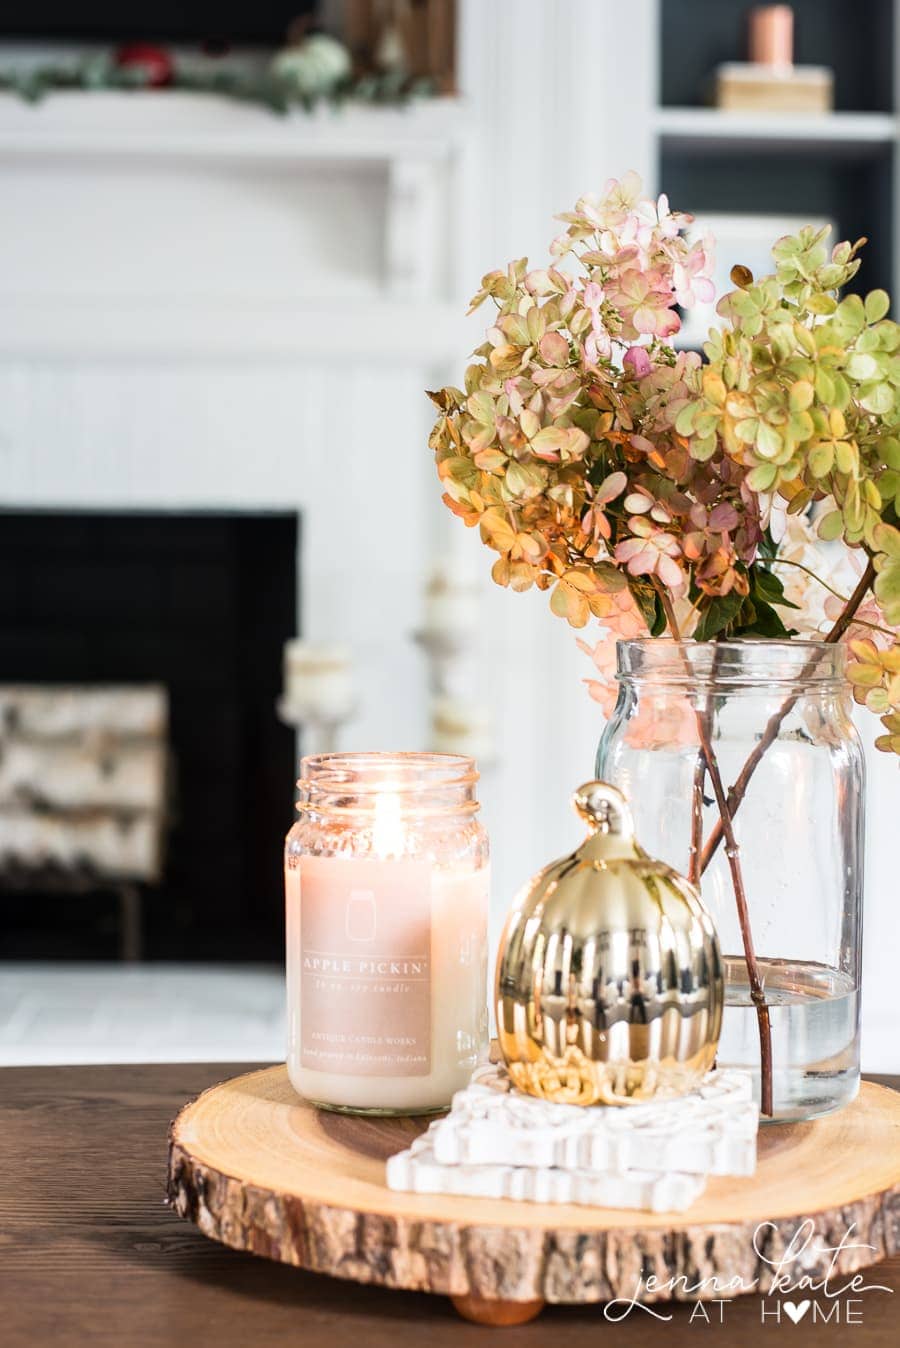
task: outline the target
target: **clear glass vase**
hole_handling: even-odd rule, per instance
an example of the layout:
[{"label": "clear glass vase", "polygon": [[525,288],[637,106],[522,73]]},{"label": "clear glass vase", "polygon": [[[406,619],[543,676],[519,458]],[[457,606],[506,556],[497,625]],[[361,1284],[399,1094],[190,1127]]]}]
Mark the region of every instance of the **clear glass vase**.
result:
[{"label": "clear glass vase", "polygon": [[[647,850],[697,880],[717,926],[726,968],[726,1003],[717,1064],[752,1069],[763,1106],[768,1105],[764,1079],[770,1080],[772,1120],[804,1120],[835,1110],[853,1098],[858,1088],[865,760],[853,721],[842,647],[821,642],[731,641],[700,643],[656,639],[618,642],[618,701],[598,747],[597,775],[626,791],[635,814],[638,838]],[[716,776],[729,798],[734,847],[729,846],[717,804]]]}]

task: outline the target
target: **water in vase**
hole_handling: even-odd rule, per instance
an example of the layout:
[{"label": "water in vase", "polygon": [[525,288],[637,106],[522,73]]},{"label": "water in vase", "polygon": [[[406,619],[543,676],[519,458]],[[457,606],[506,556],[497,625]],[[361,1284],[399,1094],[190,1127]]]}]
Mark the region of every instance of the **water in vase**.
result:
[{"label": "water in vase", "polygon": [[[852,979],[840,971],[819,964],[761,959],[759,963],[770,1011],[773,1071],[773,1105],[778,1120],[806,1119],[835,1110],[852,1100],[858,1091],[859,1049],[859,996]],[[760,1050],[757,1015],[751,1001],[743,958],[726,956],[726,1004],[716,1066],[759,1070]]]}]

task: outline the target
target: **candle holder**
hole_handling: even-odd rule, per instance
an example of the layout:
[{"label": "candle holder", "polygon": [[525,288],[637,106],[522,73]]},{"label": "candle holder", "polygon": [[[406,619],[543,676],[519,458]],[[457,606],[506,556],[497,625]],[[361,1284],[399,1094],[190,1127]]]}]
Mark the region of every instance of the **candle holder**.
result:
[{"label": "candle holder", "polygon": [[323,754],[336,751],[340,730],[358,712],[350,653],[345,648],[292,639],[284,645],[284,691],[277,704],[277,713],[282,721],[303,734],[305,747],[312,753]]},{"label": "candle holder", "polygon": [[416,1114],[444,1109],[488,1051],[486,982],[489,871],[487,834],[477,820],[475,761],[465,756],[428,753],[333,753],[303,758],[297,821],[285,840],[289,1076],[296,1092],[320,1107],[349,1113]]}]

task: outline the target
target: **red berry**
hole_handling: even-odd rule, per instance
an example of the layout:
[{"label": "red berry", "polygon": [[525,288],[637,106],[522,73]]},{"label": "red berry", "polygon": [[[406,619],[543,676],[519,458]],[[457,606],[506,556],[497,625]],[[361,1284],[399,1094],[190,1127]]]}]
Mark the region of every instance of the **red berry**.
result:
[{"label": "red berry", "polygon": [[136,42],[122,45],[116,53],[116,65],[121,68],[141,70],[144,74],[147,84],[152,87],[161,87],[171,82],[173,71],[173,61],[168,51],[161,47],[148,43]]}]

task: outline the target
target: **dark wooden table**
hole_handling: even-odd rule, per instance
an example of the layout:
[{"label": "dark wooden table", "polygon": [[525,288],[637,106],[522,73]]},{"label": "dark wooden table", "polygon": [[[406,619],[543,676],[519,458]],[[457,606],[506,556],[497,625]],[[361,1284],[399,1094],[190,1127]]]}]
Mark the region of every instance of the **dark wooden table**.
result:
[{"label": "dark wooden table", "polygon": [[[517,1347],[563,1342],[565,1348],[612,1343],[618,1348],[715,1343],[734,1348],[757,1348],[762,1340],[792,1348],[851,1344],[855,1348],[895,1348],[900,1341],[900,1295],[868,1291],[857,1303],[861,1324],[813,1323],[809,1313],[798,1323],[761,1321],[761,1302],[753,1295],[734,1299],[708,1308],[709,1324],[689,1304],[654,1308],[673,1317],[664,1322],[637,1308],[620,1325],[607,1324],[599,1307],[551,1307],[534,1323],[512,1330],[482,1328],[461,1321],[447,1299],[346,1284],[237,1253],[213,1243],[169,1212],[164,1203],[167,1124],[186,1099],[246,1066],[214,1065],[24,1068],[0,1070],[0,1345],[4,1348],[70,1348],[108,1344],[120,1348],[190,1345],[194,1348],[261,1348],[291,1345],[374,1348],[486,1344],[493,1334]],[[865,1281],[886,1284],[900,1294],[900,1257],[868,1269]],[[900,1088],[900,1078],[880,1079]]]}]

